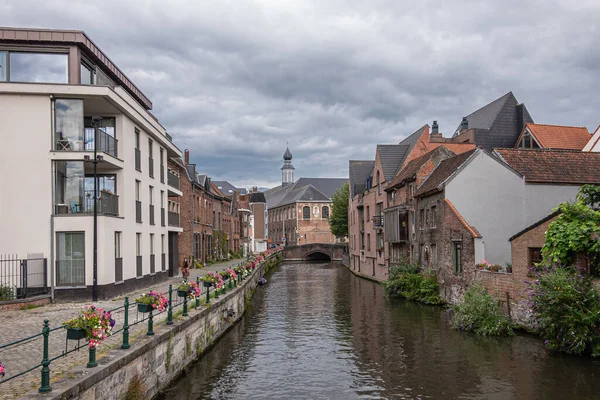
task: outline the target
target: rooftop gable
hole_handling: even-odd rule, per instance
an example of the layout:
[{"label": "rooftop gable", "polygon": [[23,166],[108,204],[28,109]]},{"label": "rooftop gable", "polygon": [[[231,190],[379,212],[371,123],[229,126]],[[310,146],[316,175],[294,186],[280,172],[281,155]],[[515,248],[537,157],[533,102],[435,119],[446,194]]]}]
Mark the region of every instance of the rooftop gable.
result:
[{"label": "rooftop gable", "polygon": [[[468,129],[484,129],[489,130],[492,126],[497,117],[509,98],[514,98],[513,92],[509,92],[504,95],[470,114],[466,116],[468,123]],[[456,136],[461,129],[461,125],[460,123],[455,132],[454,136]]]},{"label": "rooftop gable", "polygon": [[349,178],[350,182],[349,184],[350,198],[354,197],[357,193],[362,193],[366,181],[374,167],[374,160],[349,160]]},{"label": "rooftop gable", "polygon": [[528,123],[523,129],[521,134],[514,148],[519,148],[521,140],[526,133],[530,133],[535,139],[541,148],[552,149],[561,149],[582,150],[591,139],[591,135],[586,127],[580,127],[564,126],[541,124]]},{"label": "rooftop gable", "polygon": [[385,181],[391,181],[401,165],[408,152],[410,145],[378,144],[376,150],[378,154]]},{"label": "rooftop gable", "polygon": [[474,149],[469,151],[444,160],[440,163],[420,186],[415,194],[415,197],[425,195],[441,189],[452,175],[476,153],[480,149]]},{"label": "rooftop gable", "polygon": [[431,151],[407,163],[394,178],[391,183],[386,189],[386,191],[399,186],[404,182],[412,178],[419,170],[419,169],[431,159],[437,156],[444,156],[445,153],[448,158],[457,154],[447,148],[445,144],[437,147]]}]

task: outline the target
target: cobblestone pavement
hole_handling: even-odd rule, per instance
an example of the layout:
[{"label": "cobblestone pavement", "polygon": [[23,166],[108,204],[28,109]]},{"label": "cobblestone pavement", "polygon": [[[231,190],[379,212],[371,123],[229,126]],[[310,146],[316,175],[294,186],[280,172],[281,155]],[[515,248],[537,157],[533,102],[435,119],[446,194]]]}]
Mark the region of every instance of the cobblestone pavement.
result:
[{"label": "cobblestone pavement", "polygon": [[[56,303],[28,310],[18,310],[0,311],[0,346],[42,332],[44,319],[49,319],[51,329],[57,327],[77,314],[84,305],[90,305],[91,301]],[[41,335],[34,339],[0,350],[0,358],[6,369],[5,379],[16,373],[23,371],[41,362],[43,355],[43,339]],[[39,388],[41,383],[41,367],[5,383],[0,382],[0,400],[14,399],[33,389]],[[87,363],[88,357],[88,346],[51,362],[50,367],[51,381],[60,375],[64,374],[74,367]],[[109,300],[96,302],[95,305],[108,310],[123,306],[125,295],[129,296],[130,302],[143,293],[151,289],[167,293],[169,284],[178,285],[182,280],[181,274],[157,285],[150,287]],[[66,341],[66,330],[62,329],[50,333],[49,339],[50,359],[60,356],[67,346],[71,349],[77,346],[77,341]],[[205,275],[207,271],[219,271],[238,264],[244,260],[238,259],[214,264],[201,269],[190,269],[190,279]],[[100,363],[104,349],[120,346],[122,342],[122,336],[120,332],[104,340],[97,350],[97,357]],[[130,341],[135,341],[135,337],[146,332],[148,323],[142,322],[130,327]],[[139,321],[147,314],[140,314],[132,305],[129,309],[129,325]],[[116,323],[113,330],[121,329],[123,325],[123,309],[112,313]],[[166,311],[154,317],[155,325],[167,318]],[[175,305],[179,300],[174,292],[173,301]],[[174,314],[182,308],[178,306]]]}]

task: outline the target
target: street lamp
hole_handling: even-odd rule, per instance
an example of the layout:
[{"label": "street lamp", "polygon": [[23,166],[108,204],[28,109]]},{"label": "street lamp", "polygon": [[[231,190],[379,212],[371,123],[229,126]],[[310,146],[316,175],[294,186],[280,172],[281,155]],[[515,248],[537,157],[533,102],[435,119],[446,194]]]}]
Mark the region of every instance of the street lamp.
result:
[{"label": "street lamp", "polygon": [[97,179],[97,164],[103,161],[103,155],[97,155],[97,143],[98,137],[97,133],[98,129],[98,124],[103,118],[95,115],[91,120],[92,126],[94,129],[94,157],[92,161],[88,155],[84,156],[85,160],[93,163],[93,178],[94,182],[93,203],[93,300],[94,302],[98,301],[97,264],[97,198],[98,194]]}]

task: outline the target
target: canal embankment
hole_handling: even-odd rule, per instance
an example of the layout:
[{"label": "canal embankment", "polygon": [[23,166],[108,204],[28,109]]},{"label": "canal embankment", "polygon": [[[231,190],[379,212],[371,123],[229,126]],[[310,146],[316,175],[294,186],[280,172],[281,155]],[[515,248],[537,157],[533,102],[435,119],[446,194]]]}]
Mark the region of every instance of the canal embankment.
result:
[{"label": "canal embankment", "polygon": [[190,308],[188,317],[176,317],[173,325],[161,324],[155,325],[153,336],[140,335],[132,340],[130,349],[113,348],[104,353],[98,361],[99,366],[89,370],[84,364],[72,370],[67,374],[52,382],[52,392],[43,395],[33,391],[22,398],[33,399],[74,399],[93,398],[98,400],[119,399],[134,393],[146,399],[153,398],[163,389],[169,386],[186,368],[200,357],[241,318],[263,275],[281,262],[281,254],[273,254],[265,259],[238,287],[204,305],[197,309]]}]

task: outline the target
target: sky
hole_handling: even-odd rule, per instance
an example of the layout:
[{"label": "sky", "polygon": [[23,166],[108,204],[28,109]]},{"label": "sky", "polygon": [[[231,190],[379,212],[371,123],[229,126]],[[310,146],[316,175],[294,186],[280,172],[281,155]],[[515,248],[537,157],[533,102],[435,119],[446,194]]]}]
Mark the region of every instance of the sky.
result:
[{"label": "sky", "polygon": [[593,132],[600,122],[600,27],[600,0],[536,1],[519,0],[479,1],[329,0],[133,1],[0,0],[0,26],[83,30],[153,102],[153,111],[182,151],[189,148],[191,161],[215,180],[226,180],[239,187],[280,185],[282,157],[288,142],[298,177],[347,177],[349,159],[374,159],[376,143],[397,143],[425,124],[438,120],[441,132],[450,137],[461,118],[510,91],[526,106],[537,123],[584,126]]}]

